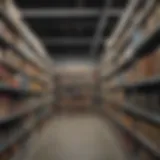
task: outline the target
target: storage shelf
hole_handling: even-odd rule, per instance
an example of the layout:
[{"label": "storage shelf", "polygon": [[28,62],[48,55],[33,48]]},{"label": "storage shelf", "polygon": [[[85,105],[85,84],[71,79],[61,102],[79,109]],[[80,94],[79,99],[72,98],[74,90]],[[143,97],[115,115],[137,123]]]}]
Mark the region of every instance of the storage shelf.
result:
[{"label": "storage shelf", "polygon": [[[16,53],[20,56],[28,61],[31,61],[32,64],[38,66],[38,67],[40,66],[36,64],[35,61],[31,60],[31,58],[25,56],[25,55],[22,50],[21,50],[17,47],[6,40],[0,35],[0,43],[2,46],[6,46],[10,48]],[[1,63],[10,70],[14,72],[24,72],[22,71],[18,68],[9,63],[10,62],[4,61],[1,57],[0,59],[0,63]],[[40,81],[46,81],[41,77],[31,77],[32,79],[36,79]]]},{"label": "storage shelf", "polygon": [[35,91],[31,91],[26,89],[13,87],[8,85],[2,84],[0,84],[0,93],[6,93],[12,95],[26,96],[27,95],[41,95],[42,93],[43,92]]},{"label": "storage shelf", "polygon": [[3,37],[2,36],[1,34],[0,37],[0,45],[6,48],[7,47],[11,49],[16,53],[20,55],[18,56],[23,56],[21,57],[26,58],[22,52],[21,54],[21,52],[16,46],[9,42]]},{"label": "storage shelf", "polygon": [[135,84],[129,84],[123,85],[123,88],[129,90],[136,89],[138,91],[150,91],[148,92],[154,91],[158,91],[160,88],[160,76],[157,76],[153,77],[143,80],[139,82],[133,83]]},{"label": "storage shelf", "polygon": [[[41,46],[35,48],[34,42],[31,39],[34,39],[35,42],[35,39],[38,39],[36,38],[35,37],[32,33],[31,31],[24,22],[15,21],[12,17],[7,14],[9,13],[6,13],[2,8],[0,11],[0,16],[7,25],[7,27],[9,27],[10,28],[12,32],[14,32],[22,37],[22,38],[28,45],[34,53],[34,54],[38,59],[38,64],[40,64],[40,66],[42,66],[42,62],[41,60],[46,63],[44,64],[49,66],[47,68],[50,66],[48,65],[52,63],[49,58],[47,58],[45,51],[40,51]],[[46,72],[51,73],[49,72],[47,70],[47,69],[42,67],[42,68],[46,70],[47,71]],[[38,53],[42,52],[41,53],[41,54]],[[51,64],[50,67],[52,67]],[[31,37],[33,38],[28,38]],[[41,45],[40,43],[39,45]],[[30,60],[32,60],[31,58]]]},{"label": "storage shelf", "polygon": [[0,118],[0,125],[3,124],[10,122],[21,117],[22,117],[27,114],[34,111],[39,108],[51,102],[52,102],[52,100],[48,101],[44,100],[44,101],[37,102],[39,101],[35,102],[35,104],[32,104],[25,106],[26,107],[17,112],[2,118]]},{"label": "storage shelf", "polygon": [[13,73],[15,73],[22,72],[20,70],[9,62],[6,61],[1,58],[0,59],[0,64],[1,64],[7,68],[7,69]]},{"label": "storage shelf", "polygon": [[132,105],[133,106],[129,105],[125,105],[127,106],[124,106],[124,111],[128,114],[136,118],[147,122],[153,125],[160,126],[160,114],[150,112],[143,109],[138,109],[136,106],[136,108]]},{"label": "storage shelf", "polygon": [[34,125],[28,129],[22,129],[19,134],[17,134],[11,138],[1,147],[0,148],[0,153],[4,152],[4,151],[10,147],[18,141],[24,137],[28,134],[31,132],[29,131],[32,131],[36,126],[39,122],[49,116],[47,115],[49,114],[46,114],[42,116],[39,118],[40,119],[36,121]]},{"label": "storage shelf", "polygon": [[23,148],[21,148],[19,152],[18,150],[18,154],[17,152],[16,155],[15,155],[9,160],[22,160],[24,156],[24,153],[26,153],[26,149],[28,148],[25,147]]},{"label": "storage shelf", "polygon": [[32,57],[30,56],[24,51],[16,46],[9,42],[3,37],[0,35],[0,44],[5,47],[7,47],[11,49],[20,56],[28,61],[30,61],[30,62],[38,67],[42,68],[40,69],[45,69],[43,68],[39,65],[39,64],[34,61],[34,58],[32,58],[33,56],[32,54]]},{"label": "storage shelf", "polygon": [[22,131],[18,134],[17,134],[10,139],[8,140],[7,141],[2,147],[2,144],[0,144],[1,145],[0,149],[0,153],[4,152],[5,150],[14,144],[21,139],[26,135],[27,135],[29,131],[27,130],[22,129],[24,130]]},{"label": "storage shelf", "polygon": [[119,119],[115,118],[116,117],[110,114],[107,114],[107,115],[112,122],[114,123],[123,130],[130,134],[132,137],[133,138],[137,141],[149,152],[156,158],[159,159],[160,157],[160,152],[157,147],[146,138],[141,134],[137,132],[136,131],[129,128],[124,125]]},{"label": "storage shelf", "polygon": [[143,57],[153,53],[153,49],[154,51],[159,44],[160,38],[160,27],[158,26],[153,32],[152,34],[147,36],[143,38],[142,42],[140,43],[136,46],[134,48],[131,54],[129,55],[131,56],[126,57],[123,63],[122,63],[117,66],[106,75],[102,76],[102,79],[109,80],[118,74],[122,73],[123,72],[133,65],[136,61]]},{"label": "storage shelf", "polygon": [[119,104],[119,103],[112,100],[107,100],[106,104],[107,103],[111,104],[122,107],[120,109],[120,110],[125,112],[126,114],[130,114],[129,115],[138,119],[149,123],[156,126],[160,126],[160,114],[156,113],[158,112],[153,112],[153,113],[144,109],[138,109],[141,107],[135,107],[135,105],[131,104],[126,102],[125,104]]},{"label": "storage shelf", "polygon": [[11,17],[6,13],[4,12],[6,11],[1,10],[0,13],[0,15],[3,20],[12,31],[13,32],[14,32],[22,37],[27,44],[29,44],[29,46],[32,46],[32,42],[28,39],[26,35],[28,33],[24,32],[24,28],[23,30],[21,26],[23,25],[20,26],[20,22],[19,24],[17,20],[17,22]]},{"label": "storage shelf", "polygon": [[128,82],[119,84],[116,87],[116,85],[107,89],[109,91],[115,91],[122,90],[122,89],[130,91],[132,90],[140,92],[156,92],[158,91],[159,93],[160,87],[160,76],[158,75],[156,76],[142,80],[138,82],[132,83],[126,83]]}]

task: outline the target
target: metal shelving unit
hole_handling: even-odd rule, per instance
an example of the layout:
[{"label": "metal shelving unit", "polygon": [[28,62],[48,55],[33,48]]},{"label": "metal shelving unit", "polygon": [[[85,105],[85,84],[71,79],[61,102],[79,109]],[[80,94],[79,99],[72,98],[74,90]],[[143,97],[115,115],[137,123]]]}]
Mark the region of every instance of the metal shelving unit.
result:
[{"label": "metal shelving unit", "polygon": [[123,112],[129,115],[135,119],[139,120],[144,121],[151,124],[156,126],[160,126],[160,114],[156,112],[153,112],[152,114],[152,112],[148,110],[148,111],[144,109],[141,109],[139,105],[128,103],[130,102],[126,102],[123,104],[119,104],[121,103],[116,102],[113,100],[107,100],[106,103],[114,105],[119,106],[120,112]]},{"label": "metal shelving unit", "polygon": [[7,41],[4,37],[0,36],[0,44],[2,44],[2,45],[11,49],[16,53],[22,57],[23,58],[27,60],[33,64],[36,65],[41,68],[44,69],[44,66],[41,65],[40,62],[37,61],[33,54],[34,53],[30,53],[25,51],[18,47]]},{"label": "metal shelving unit", "polygon": [[[28,27],[23,20],[21,16],[17,17],[11,13],[15,9],[13,4],[6,5],[5,3],[13,3],[4,1],[4,2],[0,4],[0,19],[2,27],[2,31],[0,37],[0,56],[1,72],[2,74],[0,78],[0,93],[4,102],[3,107],[0,114],[0,131],[2,131],[3,140],[0,141],[0,155],[2,156],[11,149],[16,145],[20,148],[21,144],[22,146],[21,140],[26,140],[29,136],[31,132],[35,130],[36,126],[42,122],[46,119],[49,118],[53,111],[53,103],[54,99],[52,93],[53,86],[54,66],[53,62],[47,54],[41,42],[37,39],[33,33]],[[14,156],[18,155],[15,151],[12,153],[13,159],[17,159],[20,156]],[[7,37],[7,34],[10,35],[10,38]]]},{"label": "metal shelving unit", "polygon": [[[133,12],[130,14],[125,14],[120,21],[115,32],[108,41],[107,46],[106,55],[102,57],[106,57],[106,60],[102,59],[102,64],[101,81],[103,84],[102,91],[102,97],[104,97],[103,102],[103,106],[108,106],[108,112],[106,107],[104,111],[108,118],[122,131],[129,134],[132,138],[132,146],[134,151],[130,151],[133,159],[140,159],[140,152],[150,153],[153,159],[160,160],[159,144],[156,140],[156,133],[159,133],[158,129],[160,125],[160,113],[158,107],[158,101],[155,107],[149,106],[149,103],[147,107],[147,102],[152,102],[157,98],[158,98],[160,86],[160,79],[158,71],[154,68],[157,72],[152,74],[152,77],[150,72],[145,74],[146,78],[140,77],[138,80],[138,77],[133,80],[132,79],[134,72],[138,72],[138,67],[142,67],[142,70],[146,61],[151,63],[147,57],[154,56],[154,52],[157,55],[155,51],[157,51],[160,44],[160,26],[156,22],[148,34],[141,29],[146,31],[145,26],[147,29],[148,18],[153,18],[153,14],[158,13],[153,11],[157,5],[158,7],[160,2],[156,1],[145,1],[147,5],[136,13],[136,6],[140,1],[131,1],[132,5],[128,6],[128,12]],[[155,136],[153,139],[153,135],[148,134],[148,137],[146,131],[147,127],[153,130]],[[153,95],[154,100],[149,97],[147,101],[147,96]],[[134,34],[139,34],[139,37],[136,39]],[[122,41],[118,42],[121,37]],[[109,110],[114,111],[110,113]],[[137,127],[142,127],[141,129]],[[144,59],[144,61],[140,62]]]},{"label": "metal shelving unit", "polygon": [[0,118],[0,125],[3,124],[7,123],[20,118],[27,114],[31,113],[29,112],[33,112],[35,111],[41,107],[48,105],[46,104],[51,104],[53,100],[54,99],[47,100],[49,99],[46,99],[41,101],[37,100],[31,103],[27,104],[26,105],[26,106],[17,112],[10,115],[6,116],[2,118]]},{"label": "metal shelving unit", "polygon": [[128,69],[137,61],[145,56],[149,55],[147,54],[152,54],[154,50],[158,47],[160,39],[160,27],[158,26],[151,35],[148,35],[145,37],[143,39],[139,44],[132,49],[131,53],[128,54],[131,56],[126,56],[125,60],[121,63],[114,67],[115,68],[108,73],[109,74],[103,75],[102,74],[102,79],[109,80],[120,74]]},{"label": "metal shelving unit", "polygon": [[[37,49],[39,50],[36,46],[36,49],[34,44],[35,40],[37,44],[37,41],[35,37],[31,32],[24,22],[23,23],[21,19],[16,21],[16,20],[12,19],[14,18],[12,17],[6,12],[5,7],[3,9],[1,8],[0,12],[0,16],[5,22],[10,29],[14,32],[21,36],[33,51],[34,55],[36,54],[36,57],[38,57],[38,63],[43,62],[41,61],[45,62],[45,65],[49,67],[51,67],[51,66],[53,62],[52,63],[46,55],[45,54],[47,53],[42,53],[46,56],[42,57],[38,52]],[[32,40],[30,39],[34,39],[34,43]],[[45,71],[47,71],[48,72],[46,67]],[[28,38],[31,37],[33,38]],[[26,53],[25,56],[27,55]],[[37,59],[36,60],[37,62]]]},{"label": "metal shelving unit", "polygon": [[158,75],[156,76],[154,76],[150,78],[146,79],[133,83],[124,83],[118,84],[112,87],[107,88],[106,90],[111,91],[109,92],[123,91],[121,90],[129,91],[136,90],[136,92],[159,92],[160,84],[160,76]]},{"label": "metal shelving unit", "polygon": [[134,138],[139,144],[141,146],[149,152],[155,157],[153,158],[159,159],[160,157],[160,152],[157,147],[146,138],[141,134],[137,132],[133,129],[133,130],[125,126],[119,119],[115,118],[115,116],[110,114],[107,114],[107,118],[108,116],[110,120],[117,126],[121,129],[126,132]]},{"label": "metal shelving unit", "polygon": [[21,131],[17,134],[16,134],[8,139],[2,147],[0,147],[0,153],[4,152],[6,149],[10,147],[18,141],[26,136],[36,127],[38,123],[42,121],[44,119],[48,117],[48,114],[46,114],[43,116],[32,125],[33,126],[28,129],[21,129]]}]

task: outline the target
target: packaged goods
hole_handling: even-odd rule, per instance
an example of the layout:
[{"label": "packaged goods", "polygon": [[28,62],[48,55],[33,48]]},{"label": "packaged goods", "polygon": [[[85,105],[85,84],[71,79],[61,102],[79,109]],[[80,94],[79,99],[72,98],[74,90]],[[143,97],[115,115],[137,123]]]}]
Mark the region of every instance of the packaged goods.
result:
[{"label": "packaged goods", "polygon": [[8,96],[4,94],[0,94],[0,117],[4,117],[8,115],[10,110],[11,104],[10,96],[9,98]]},{"label": "packaged goods", "polygon": [[8,150],[2,153],[0,153],[0,160],[9,160],[11,156],[10,153],[10,151]]},{"label": "packaged goods", "polygon": [[19,149],[19,144],[17,144],[19,143],[15,144],[11,146],[11,150],[12,156],[16,155],[20,148]]},{"label": "packaged goods", "polygon": [[26,108],[23,106],[26,106],[27,100],[25,101],[21,100],[17,98],[14,98],[11,102],[12,106],[11,104],[10,113],[11,114],[18,113],[22,111],[22,110]]},{"label": "packaged goods", "polygon": [[145,150],[141,150],[139,154],[139,159],[142,160],[153,160],[154,158],[150,155],[152,154],[148,154],[150,153]]},{"label": "packaged goods", "polygon": [[0,63],[2,59],[3,61],[4,53],[4,52],[2,48],[0,48]]},{"label": "packaged goods", "polygon": [[[150,103],[148,103],[148,100],[150,100],[150,97],[148,97],[149,95],[144,93],[137,93],[137,102],[135,104],[137,104],[137,108],[142,108],[142,110],[144,109],[144,110],[147,110],[148,107],[150,108]],[[136,105],[135,106],[136,107]],[[149,98],[149,99],[148,99]]]},{"label": "packaged goods", "polygon": [[140,72],[139,72],[137,67],[137,63],[135,63],[132,67],[128,69],[126,73],[124,73],[125,77],[125,81],[126,83],[131,84],[137,82],[140,78],[139,77],[141,76]]},{"label": "packaged goods", "polygon": [[23,72],[18,74],[17,75],[16,73],[14,77],[16,82],[17,82],[15,85],[15,87],[18,87],[25,90],[28,90],[29,86],[29,80],[28,76],[24,73]]},{"label": "packaged goods", "polygon": [[160,131],[160,127],[154,126],[150,124],[149,124],[146,122],[137,121],[136,124],[136,128],[137,132],[141,133],[145,138],[146,136],[146,140],[147,139],[152,143],[158,147],[156,148],[160,148],[160,137],[159,139]]},{"label": "packaged goods", "polygon": [[154,55],[155,54],[154,66],[155,72],[155,76],[159,75],[160,73],[160,62],[159,64],[160,56],[160,48],[159,48],[155,51]]},{"label": "packaged goods", "polygon": [[145,25],[146,34],[148,35],[152,33],[156,28],[157,26],[158,28],[159,23],[160,13],[159,9],[160,11],[160,7],[158,3],[157,6],[156,4],[152,12],[146,21],[146,27]]},{"label": "packaged goods", "polygon": [[137,70],[139,73],[138,80],[140,81],[150,77],[154,75],[155,70],[154,68],[155,62],[155,58],[154,54],[151,54],[138,61],[137,66]]},{"label": "packaged goods", "polygon": [[152,113],[159,112],[160,110],[159,98],[159,94],[157,93],[153,93],[151,94],[150,95],[150,113]]},{"label": "packaged goods", "polygon": [[5,67],[0,64],[0,79],[1,85],[4,84],[9,84],[11,79],[9,72],[7,71]]},{"label": "packaged goods", "polygon": [[0,22],[0,36],[2,36],[5,32],[5,25],[3,21],[1,19]]},{"label": "packaged goods", "polygon": [[127,154],[131,155],[133,154],[134,146],[134,140],[128,133],[124,132],[122,136],[123,140],[126,153],[129,153]]},{"label": "packaged goods", "polygon": [[134,119],[130,116],[123,114],[122,113],[119,117],[123,125],[124,124],[126,127],[131,128],[132,128],[134,121]]}]

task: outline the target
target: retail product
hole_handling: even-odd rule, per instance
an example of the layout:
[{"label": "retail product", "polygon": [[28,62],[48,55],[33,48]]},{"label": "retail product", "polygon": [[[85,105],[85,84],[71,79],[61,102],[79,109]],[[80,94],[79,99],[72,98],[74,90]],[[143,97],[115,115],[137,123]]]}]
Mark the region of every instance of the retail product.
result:
[{"label": "retail product", "polygon": [[8,150],[0,154],[0,160],[9,160],[11,156],[10,151]]},{"label": "retail product", "polygon": [[145,150],[141,150],[139,154],[139,159],[142,160],[153,160],[154,158],[150,155],[152,154],[148,154],[150,153]]},{"label": "retail product", "polygon": [[160,57],[160,49],[159,47],[156,51],[155,49],[155,54],[154,52],[155,56],[154,64],[155,70],[155,75],[157,76],[158,75],[159,77],[160,71],[160,65],[159,61]]},{"label": "retail product", "polygon": [[10,97],[4,94],[0,94],[0,117],[3,118],[1,117],[6,117],[9,113],[11,105],[11,102]]},{"label": "retail product", "polygon": [[160,148],[160,137],[159,139],[160,132],[160,128],[152,125],[145,122],[141,122],[139,120],[136,124],[136,130],[149,140],[150,142],[157,146],[157,148]]},{"label": "retail product", "polygon": [[132,128],[132,127],[134,123],[134,119],[130,116],[123,114],[121,114],[120,117],[121,122],[128,128]]}]

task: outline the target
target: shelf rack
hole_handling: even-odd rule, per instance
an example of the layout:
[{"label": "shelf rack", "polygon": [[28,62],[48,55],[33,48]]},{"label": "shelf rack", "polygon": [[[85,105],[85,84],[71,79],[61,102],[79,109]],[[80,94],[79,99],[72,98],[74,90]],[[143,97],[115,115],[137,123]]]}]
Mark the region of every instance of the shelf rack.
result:
[{"label": "shelf rack", "polygon": [[0,125],[3,124],[7,123],[20,118],[27,114],[31,112],[33,112],[39,108],[44,106],[48,104],[51,104],[53,101],[54,100],[50,98],[50,100],[46,99],[41,101],[37,100],[36,99],[33,103],[29,104],[28,104],[23,108],[17,112],[10,115],[6,116],[2,118],[0,118]]},{"label": "shelf rack", "polygon": [[123,90],[126,91],[130,91],[135,90],[137,92],[159,92],[160,86],[160,76],[159,75],[146,79],[136,82],[132,83],[121,83],[120,85],[120,83],[112,87],[107,88],[106,90],[111,91],[109,92],[115,91],[119,91]]},{"label": "shelf rack", "polygon": [[114,67],[113,70],[109,71],[109,73],[105,75],[102,75],[101,78],[106,80],[110,80],[110,79],[115,77],[115,76],[120,74],[130,68],[135,62],[144,57],[148,55],[153,53],[154,50],[158,47],[160,39],[160,28],[158,25],[151,35],[148,35],[145,37],[143,39],[139,44],[132,49],[131,53],[127,54],[130,56],[126,56],[125,54],[126,57],[124,61],[125,62],[120,63],[119,65]]},{"label": "shelf rack", "polygon": [[138,144],[139,142],[141,146],[149,152],[156,158],[159,159],[160,157],[160,152],[157,147],[153,144],[146,138],[144,136],[137,132],[134,131],[136,130],[133,130],[127,127],[117,118],[114,117],[116,116],[109,114],[107,114],[107,117],[117,126],[121,129],[126,132],[130,135],[137,141],[138,141]]},{"label": "shelf rack", "polygon": [[[45,71],[48,72],[47,69],[47,68],[51,67],[53,62],[50,61],[45,54],[47,53],[43,53],[44,57],[43,58],[40,54],[36,54],[38,53],[37,49],[39,50],[37,47],[35,50],[34,42],[30,39],[32,38],[28,38],[31,37],[35,40],[36,39],[31,32],[27,26],[21,19],[17,20],[17,21],[10,16],[5,9],[5,6],[3,10],[2,7],[0,11],[0,16],[5,22],[10,29],[14,32],[21,36],[33,51],[33,54],[39,59],[38,62],[39,63],[42,65],[41,63],[42,61],[45,62],[45,65],[48,66]],[[26,54],[25,56],[27,56]],[[37,40],[36,41],[37,43]],[[36,60],[37,62],[37,59]],[[49,64],[51,65],[48,65]]]},{"label": "shelf rack", "polygon": [[106,103],[109,104],[115,105],[121,107],[119,108],[120,110],[121,111],[127,114],[136,119],[138,119],[142,121],[144,121],[156,126],[160,126],[160,114],[156,112],[153,112],[152,114],[152,112],[148,110],[149,111],[140,108],[138,105],[129,103],[130,102],[126,102],[123,104],[116,102],[113,100],[106,100]]},{"label": "shelf rack", "polygon": [[[3,130],[5,136],[6,131],[5,127],[11,126],[10,131],[14,133],[10,135],[6,134],[5,140],[0,142],[0,154],[3,158],[3,154],[8,153],[8,149],[10,150],[15,145],[21,146],[21,139],[24,139],[26,143],[26,139],[39,123],[52,116],[54,96],[52,92],[53,88],[54,64],[47,54],[42,43],[40,41],[33,33],[28,27],[26,23],[23,21],[23,17],[19,16],[18,17],[11,13],[19,9],[16,9],[14,4],[10,1],[5,1],[0,4],[0,17],[2,24],[2,31],[3,29],[7,32],[1,32],[0,39],[0,47],[2,53],[0,56],[0,60],[2,76],[0,80],[0,93],[2,96],[1,98],[6,102],[6,106],[4,102],[4,104],[0,118],[0,129]],[[17,160],[18,154],[16,152],[12,153],[13,159]],[[8,58],[15,56],[15,61],[16,63],[12,63]],[[18,126],[16,133],[14,131],[16,126]],[[25,68],[20,67],[22,63]],[[5,56],[6,51],[9,53]],[[10,33],[11,37],[7,37]],[[19,66],[17,63],[17,61],[19,61]],[[15,43],[13,38],[16,39]],[[13,100],[14,104],[11,104]],[[30,119],[32,122],[31,124]]]},{"label": "shelf rack", "polygon": [[6,40],[5,38],[0,35],[0,44],[11,49],[20,56],[26,60],[39,67],[41,67],[41,69],[44,69],[40,63],[41,62],[37,62],[37,61],[33,55],[31,54],[33,53],[26,53],[26,51],[25,51],[20,48],[19,48]]},{"label": "shelf rack", "polygon": [[7,141],[3,146],[3,147],[0,148],[0,153],[4,152],[6,149],[10,147],[18,141],[22,139],[26,136],[36,127],[38,123],[42,121],[44,119],[50,116],[48,115],[50,114],[46,114],[43,116],[32,125],[33,126],[28,129],[23,129],[18,133],[20,134],[16,134],[16,135],[12,137],[8,140]]},{"label": "shelf rack", "polygon": [[[132,146],[134,151],[131,151],[132,159],[141,159],[140,154],[142,151],[147,157],[147,153],[152,154],[152,159],[160,160],[159,141],[155,139],[158,138],[160,123],[160,114],[158,106],[158,100],[160,85],[160,79],[158,71],[160,69],[158,64],[152,65],[153,61],[152,62],[148,59],[151,57],[155,58],[159,57],[159,52],[160,38],[160,27],[156,20],[159,16],[158,11],[160,3],[156,0],[150,1],[149,0],[143,1],[147,5],[141,5],[144,7],[137,8],[138,4],[142,1],[138,1],[130,1],[129,5],[119,23],[113,35],[107,42],[107,48],[104,49],[106,52],[101,60],[101,77],[100,81],[104,87],[101,87],[102,91],[101,96],[103,100],[103,111],[106,117],[108,117],[122,133],[128,133],[132,140]],[[144,106],[148,101],[144,101],[152,94],[153,99],[149,98],[149,103],[150,102],[156,101],[155,107]],[[135,73],[140,67],[140,71],[144,72],[145,79],[141,76],[138,80],[138,77],[134,79],[134,72],[136,76],[141,75]],[[145,135],[147,131],[147,127],[154,130],[152,136],[150,132],[148,135],[148,139]],[[143,67],[148,64],[151,66],[152,70],[147,72]],[[114,114],[110,113],[109,110],[112,110]],[[153,134],[154,134],[154,139],[152,143]],[[149,72],[154,72],[150,77],[151,73]],[[137,128],[135,127],[142,127],[141,129]],[[119,118],[118,112],[121,116]],[[108,104],[108,110],[106,109]],[[125,118],[122,121],[121,118]],[[130,13],[127,15],[126,13]]]}]

